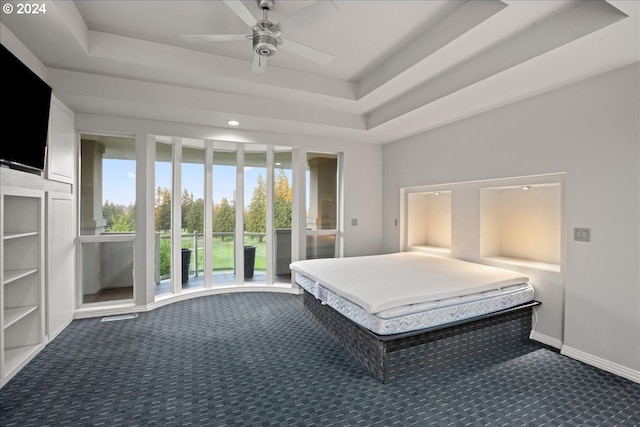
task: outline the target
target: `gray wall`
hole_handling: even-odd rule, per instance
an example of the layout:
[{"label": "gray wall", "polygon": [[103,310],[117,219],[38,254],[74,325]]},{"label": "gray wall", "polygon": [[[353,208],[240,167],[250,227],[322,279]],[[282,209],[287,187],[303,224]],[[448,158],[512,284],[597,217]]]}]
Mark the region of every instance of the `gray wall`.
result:
[{"label": "gray wall", "polygon": [[[383,252],[393,252],[400,248],[400,227],[394,226],[394,220],[400,217],[400,189],[404,187],[564,172],[564,266],[561,278],[564,298],[547,296],[547,305],[556,305],[557,309],[546,311],[540,320],[547,334],[561,342],[564,353],[640,381],[640,128],[640,67],[638,63],[425,133],[383,146]],[[574,242],[572,232],[574,227],[591,227],[591,243]],[[467,247],[475,245],[477,234],[459,237],[457,244]],[[464,213],[454,209],[452,224],[465,223]],[[478,249],[475,253],[476,260],[481,261]],[[457,252],[455,240],[451,252]],[[475,257],[467,251],[467,258]]]}]

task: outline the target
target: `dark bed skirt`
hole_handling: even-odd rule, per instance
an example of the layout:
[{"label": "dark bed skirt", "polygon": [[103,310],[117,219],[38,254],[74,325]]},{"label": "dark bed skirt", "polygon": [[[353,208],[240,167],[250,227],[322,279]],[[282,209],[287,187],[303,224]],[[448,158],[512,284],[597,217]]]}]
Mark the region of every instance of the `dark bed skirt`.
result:
[{"label": "dark bed skirt", "polygon": [[453,363],[459,363],[487,352],[503,350],[508,347],[516,348],[529,341],[532,322],[532,309],[539,302],[534,302],[469,320],[441,327],[430,328],[420,331],[392,336],[379,336],[357,324],[305,291],[304,296],[304,305],[326,332],[352,356],[375,378],[381,382],[387,384],[398,378],[409,375],[414,372]]}]

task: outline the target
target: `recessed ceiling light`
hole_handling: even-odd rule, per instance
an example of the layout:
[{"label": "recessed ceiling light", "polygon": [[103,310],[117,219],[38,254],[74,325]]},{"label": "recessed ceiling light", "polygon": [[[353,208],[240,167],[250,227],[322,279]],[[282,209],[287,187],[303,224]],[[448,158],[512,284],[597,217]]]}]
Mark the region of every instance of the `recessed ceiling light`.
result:
[{"label": "recessed ceiling light", "polygon": [[520,187],[524,190],[528,190],[532,187],[528,185],[527,185]]},{"label": "recessed ceiling light", "polygon": [[227,124],[231,126],[238,126],[239,124],[239,122],[235,120],[231,120],[227,121]]}]

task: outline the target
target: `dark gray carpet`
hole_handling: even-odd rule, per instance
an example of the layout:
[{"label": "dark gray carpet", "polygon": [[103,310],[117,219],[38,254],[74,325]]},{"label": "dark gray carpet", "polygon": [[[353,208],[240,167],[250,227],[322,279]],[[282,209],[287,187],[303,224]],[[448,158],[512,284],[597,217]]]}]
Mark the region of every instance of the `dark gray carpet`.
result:
[{"label": "dark gray carpet", "polygon": [[178,303],[140,315],[137,319],[102,323],[98,319],[76,320],[0,391],[0,426],[199,426],[315,425],[320,426],[423,425],[631,426],[640,425],[640,385],[563,356],[532,341],[528,349],[511,358],[489,356],[458,367],[437,369],[384,386],[371,377],[321,330],[306,313],[300,296],[263,293],[244,293],[206,297]]}]

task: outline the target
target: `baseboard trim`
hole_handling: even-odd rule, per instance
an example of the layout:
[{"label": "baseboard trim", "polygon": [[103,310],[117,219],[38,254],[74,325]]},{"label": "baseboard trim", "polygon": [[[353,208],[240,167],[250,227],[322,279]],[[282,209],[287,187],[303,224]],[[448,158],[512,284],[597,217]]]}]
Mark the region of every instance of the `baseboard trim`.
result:
[{"label": "baseboard trim", "polygon": [[168,294],[166,298],[161,298],[145,306],[145,311],[149,311],[181,301],[200,297],[207,296],[231,293],[260,292],[282,293],[293,294],[300,293],[289,285],[245,285],[240,286],[235,285],[225,286],[220,286],[213,288],[208,288],[197,290],[194,292],[185,292],[178,294]]},{"label": "baseboard trim", "polygon": [[546,335],[540,333],[534,330],[532,330],[529,338],[533,340],[537,341],[549,346],[559,349],[561,349],[562,345],[562,341],[556,338]]},{"label": "baseboard trim", "polygon": [[269,292],[293,294],[296,295],[301,293],[300,288],[293,288],[289,285],[277,285],[248,285],[238,286],[234,285],[226,286],[218,286],[214,288],[204,288],[178,294],[168,294],[155,301],[145,305],[136,305],[130,300],[119,302],[104,303],[99,305],[84,307],[76,310],[74,314],[74,319],[83,319],[110,316],[148,312],[174,303],[190,299],[214,295],[230,293],[253,292]]},{"label": "baseboard trim", "polygon": [[630,380],[637,383],[640,383],[640,371],[634,370],[629,368],[584,352],[580,350],[563,345],[561,349],[561,354],[614,374]]},{"label": "baseboard trim", "polygon": [[47,337],[47,342],[52,341],[66,328],[72,323],[73,319],[73,317],[71,317],[65,322],[56,330],[50,333]]}]

